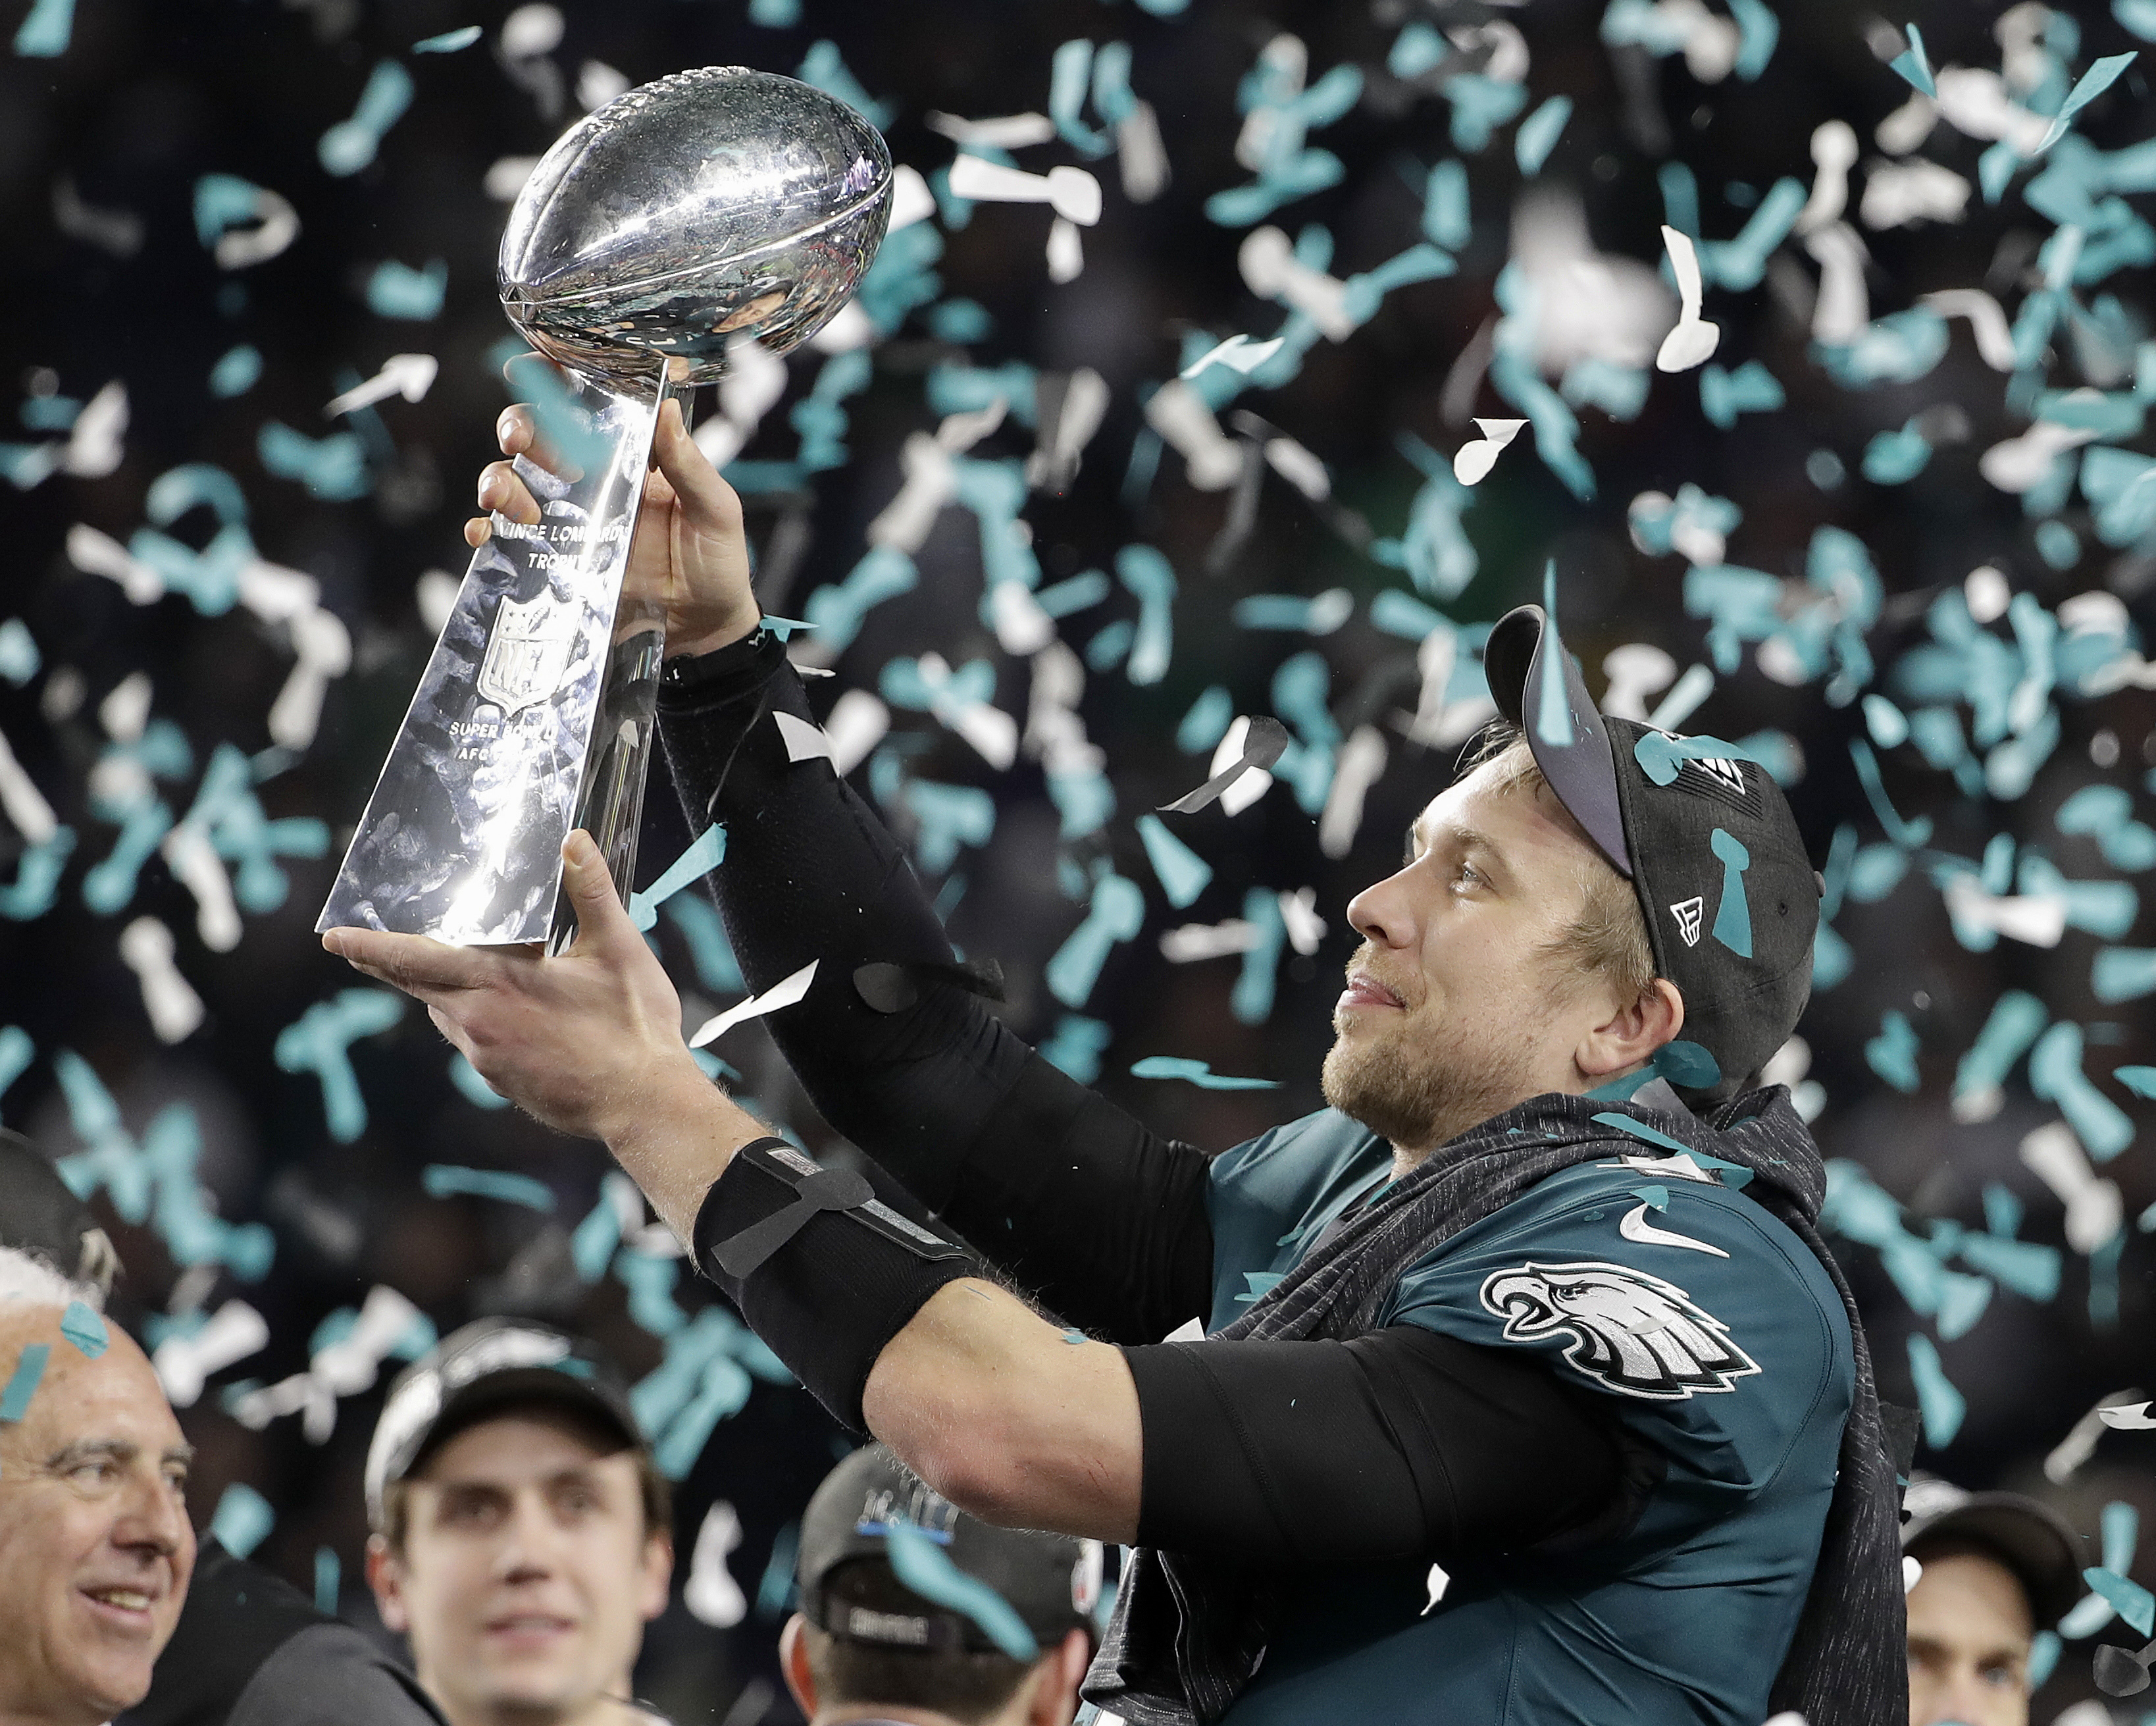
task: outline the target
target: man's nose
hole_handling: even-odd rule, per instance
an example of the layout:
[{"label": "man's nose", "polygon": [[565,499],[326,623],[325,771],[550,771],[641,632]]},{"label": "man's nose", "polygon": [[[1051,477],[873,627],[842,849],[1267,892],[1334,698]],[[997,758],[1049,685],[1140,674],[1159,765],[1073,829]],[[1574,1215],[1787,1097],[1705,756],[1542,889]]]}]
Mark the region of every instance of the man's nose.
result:
[{"label": "man's nose", "polygon": [[145,1560],[174,1558],[190,1538],[191,1531],[182,1497],[161,1475],[138,1479],[130,1492],[111,1531],[112,1544]]},{"label": "man's nose", "polygon": [[517,1494],[504,1528],[506,1537],[498,1552],[495,1571],[497,1580],[506,1581],[533,1580],[552,1574],[556,1567],[559,1529],[555,1518],[537,1492]]},{"label": "man's nose", "polygon": [[1407,893],[1404,871],[1371,884],[1351,900],[1347,909],[1348,920],[1358,934],[1377,945],[1398,949],[1414,944],[1415,926]]}]

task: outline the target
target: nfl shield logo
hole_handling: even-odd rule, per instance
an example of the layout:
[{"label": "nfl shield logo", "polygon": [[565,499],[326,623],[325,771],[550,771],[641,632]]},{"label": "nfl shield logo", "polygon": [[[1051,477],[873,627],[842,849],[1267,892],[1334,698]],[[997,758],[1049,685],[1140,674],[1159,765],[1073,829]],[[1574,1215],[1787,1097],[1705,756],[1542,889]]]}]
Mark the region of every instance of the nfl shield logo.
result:
[{"label": "nfl shield logo", "polygon": [[523,707],[551,697],[558,687],[575,642],[574,625],[567,608],[556,604],[544,593],[528,602],[518,602],[505,597],[497,609],[485,658],[475,684],[479,696],[501,707],[506,718]]}]

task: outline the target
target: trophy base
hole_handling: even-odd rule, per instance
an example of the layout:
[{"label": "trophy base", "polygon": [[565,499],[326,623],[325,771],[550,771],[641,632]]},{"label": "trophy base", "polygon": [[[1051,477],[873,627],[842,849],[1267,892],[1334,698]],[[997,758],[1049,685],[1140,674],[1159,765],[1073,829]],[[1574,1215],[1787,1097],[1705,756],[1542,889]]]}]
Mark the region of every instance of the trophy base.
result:
[{"label": "trophy base", "polygon": [[557,452],[558,474],[521,456],[516,465],[542,509],[536,527],[495,518],[493,535],[476,551],[316,927],[362,927],[426,935],[456,946],[543,943],[555,954],[574,939],[575,916],[562,882],[561,845],[577,826],[591,833],[625,898],[632,879],[644,782],[654,741],[657,679],[664,640],[663,597],[625,588],[624,579],[659,412],[670,389],[663,374],[644,398],[549,373],[537,398],[542,439]]}]

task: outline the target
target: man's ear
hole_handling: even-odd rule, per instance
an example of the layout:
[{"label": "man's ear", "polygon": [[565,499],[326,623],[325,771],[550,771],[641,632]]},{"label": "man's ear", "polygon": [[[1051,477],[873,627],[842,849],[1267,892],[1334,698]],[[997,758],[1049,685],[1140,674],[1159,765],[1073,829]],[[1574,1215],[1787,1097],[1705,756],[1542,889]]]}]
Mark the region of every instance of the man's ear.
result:
[{"label": "man's ear", "polygon": [[818,1702],[814,1677],[807,1657],[806,1636],[807,1622],[801,1612],[793,1613],[783,1628],[778,1650],[783,1677],[804,1718],[813,1722],[817,1713]]},{"label": "man's ear", "polygon": [[365,1569],[367,1580],[376,1600],[378,1612],[386,1627],[399,1635],[409,1631],[409,1616],[403,1591],[403,1563],[391,1550],[382,1534],[371,1534],[366,1548]]},{"label": "man's ear", "polygon": [[639,1608],[645,1622],[654,1621],[663,1614],[668,1605],[675,1554],[670,1533],[654,1529],[646,1539],[642,1556],[642,1582],[644,1596]]},{"label": "man's ear", "polygon": [[1681,1035],[1685,1017],[1682,994],[1669,979],[1656,977],[1634,1002],[1620,1009],[1582,1036],[1573,1057],[1581,1074],[1594,1085],[1645,1065],[1661,1048]]}]

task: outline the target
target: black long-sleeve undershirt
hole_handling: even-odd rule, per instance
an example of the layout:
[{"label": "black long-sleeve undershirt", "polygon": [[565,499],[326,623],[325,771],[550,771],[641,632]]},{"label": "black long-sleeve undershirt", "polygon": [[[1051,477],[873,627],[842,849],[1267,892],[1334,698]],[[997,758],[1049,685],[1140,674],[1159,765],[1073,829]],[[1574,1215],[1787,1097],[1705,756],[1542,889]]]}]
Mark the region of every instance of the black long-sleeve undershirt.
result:
[{"label": "black long-sleeve undershirt", "polygon": [[[818,1110],[996,1266],[1060,1318],[1126,1346],[1145,1434],[1141,1530],[1149,1542],[1271,1561],[1365,1561],[1419,1553],[1438,1558],[1509,1548],[1622,1522],[1653,1468],[1607,1411],[1563,1390],[1541,1364],[1404,1326],[1344,1342],[1148,1346],[1209,1305],[1213,1245],[1206,1208],[1207,1155],[1163,1137],[1055,1068],[993,1019],[975,994],[920,971],[955,958],[901,850],[870,809],[824,761],[791,762],[773,710],[814,722],[798,679],[776,640],[760,636],[699,660],[671,664],[661,681],[660,731],[691,827],[723,821],[728,845],[712,886],[746,982],[758,991],[817,960],[819,980],[803,1002],[764,1021]],[[897,1013],[878,1012],[852,983],[855,968],[877,961],[912,967],[918,999]]]},{"label": "black long-sleeve undershirt", "polygon": [[714,819],[726,825],[726,860],[711,881],[744,979],[758,991],[817,960],[819,980],[804,1001],[764,1021],[819,1112],[1019,1286],[1065,1319],[1117,1343],[1153,1343],[1209,1306],[1212,1239],[1204,1203],[1208,1158],[1198,1149],[1161,1137],[1053,1066],[998,1022],[973,994],[916,973],[916,1004],[888,1015],[868,1006],[851,981],[860,964],[950,965],[955,956],[902,852],[874,812],[824,761],[790,762],[772,709],[814,722],[798,677],[768,636],[669,668],[660,684],[660,737],[693,829]]}]

